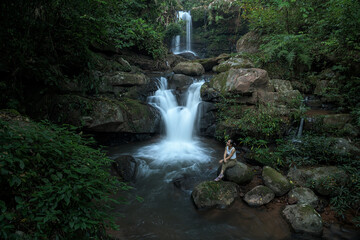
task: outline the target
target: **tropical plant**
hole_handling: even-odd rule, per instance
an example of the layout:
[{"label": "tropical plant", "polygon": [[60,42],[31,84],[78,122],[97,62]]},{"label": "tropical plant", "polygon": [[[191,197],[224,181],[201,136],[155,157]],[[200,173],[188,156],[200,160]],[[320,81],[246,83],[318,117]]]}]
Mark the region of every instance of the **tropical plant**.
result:
[{"label": "tropical plant", "polygon": [[94,142],[90,139],[83,138],[80,133],[76,133],[68,127],[59,127],[48,122],[36,123],[23,119],[19,121],[7,120],[0,118],[0,183],[1,187],[0,202],[0,239],[14,239],[19,236],[14,233],[18,231],[23,232],[25,239],[81,239],[98,238],[105,236],[104,231],[105,227],[117,228],[109,211],[110,203],[116,201],[110,196],[120,190],[127,190],[129,187],[110,175],[107,169],[111,161],[104,153],[90,147]]}]

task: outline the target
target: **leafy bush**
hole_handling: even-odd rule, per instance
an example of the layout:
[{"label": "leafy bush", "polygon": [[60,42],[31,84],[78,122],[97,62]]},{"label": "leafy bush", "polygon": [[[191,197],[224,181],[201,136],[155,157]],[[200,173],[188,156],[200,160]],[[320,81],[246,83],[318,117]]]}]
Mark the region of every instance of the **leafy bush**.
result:
[{"label": "leafy bush", "polygon": [[311,39],[307,36],[303,34],[299,35],[283,34],[277,35],[271,35],[264,38],[265,44],[261,45],[260,49],[263,50],[264,56],[263,61],[265,62],[278,61],[283,62],[288,64],[289,68],[293,69],[295,65],[299,64],[303,64],[310,68],[312,62],[311,45]]},{"label": "leafy bush", "polygon": [[18,121],[5,121],[0,118],[0,182],[2,187],[0,196],[0,239],[15,238],[14,231],[23,231],[27,239],[87,239],[98,236],[103,232],[105,226],[110,227],[115,227],[113,219],[109,215],[109,201],[116,201],[108,197],[120,189],[124,190],[129,188],[109,175],[107,168],[112,161],[103,153],[88,146],[94,143],[90,138],[86,140],[66,127],[59,127],[47,122],[35,123],[24,120]]}]

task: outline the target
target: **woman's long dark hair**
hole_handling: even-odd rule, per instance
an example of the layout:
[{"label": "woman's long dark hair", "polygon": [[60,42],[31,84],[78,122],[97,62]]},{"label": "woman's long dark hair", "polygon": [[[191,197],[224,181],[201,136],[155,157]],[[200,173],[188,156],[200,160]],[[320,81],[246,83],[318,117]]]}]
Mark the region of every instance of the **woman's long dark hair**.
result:
[{"label": "woman's long dark hair", "polygon": [[234,147],[236,146],[235,142],[231,139],[229,139],[231,145]]}]

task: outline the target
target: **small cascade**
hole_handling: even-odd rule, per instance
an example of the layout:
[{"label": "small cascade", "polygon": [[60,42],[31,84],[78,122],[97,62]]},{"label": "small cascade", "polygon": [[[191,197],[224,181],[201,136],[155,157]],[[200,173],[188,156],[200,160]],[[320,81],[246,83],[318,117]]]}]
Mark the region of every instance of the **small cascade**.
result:
[{"label": "small cascade", "polygon": [[[304,124],[304,117],[302,117],[300,121],[300,124],[295,135],[296,136],[294,136],[292,141],[295,142],[301,142],[301,138],[303,130]],[[303,109],[306,104],[308,100],[308,97],[305,97],[302,101],[301,99],[300,109]]]},{"label": "small cascade", "polygon": [[203,161],[207,161],[205,150],[201,147],[201,143],[194,139],[194,132],[196,132],[196,123],[199,114],[198,107],[201,102],[200,89],[204,82],[205,81],[195,82],[190,85],[182,101],[184,105],[180,106],[177,101],[176,97],[171,89],[168,89],[167,79],[162,76],[158,84],[158,89],[153,96],[148,98],[148,103],[158,109],[162,117],[165,126],[166,136],[158,143],[140,149],[137,156],[141,156],[154,159],[157,164],[169,163],[169,161],[192,161],[196,160]]},{"label": "small cascade", "polygon": [[191,50],[192,40],[191,42],[192,24],[192,18],[189,10],[188,12],[183,11],[179,11],[178,14],[178,20],[182,20],[186,22],[186,36],[185,41],[180,41],[182,40],[180,36],[181,35],[178,35],[173,39],[172,50],[174,53],[175,54],[179,54],[187,52],[194,53],[192,54],[197,55]]},{"label": "small cascade", "polygon": [[301,118],[300,123],[300,125],[298,129],[297,133],[296,137],[297,135],[297,138],[300,138],[302,135],[303,128],[304,122],[304,118]]}]

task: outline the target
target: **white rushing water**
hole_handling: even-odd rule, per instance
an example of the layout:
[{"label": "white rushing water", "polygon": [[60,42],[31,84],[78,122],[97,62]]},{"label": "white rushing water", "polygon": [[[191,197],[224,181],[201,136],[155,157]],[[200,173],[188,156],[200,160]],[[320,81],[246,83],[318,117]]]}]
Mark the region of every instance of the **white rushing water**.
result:
[{"label": "white rushing water", "polygon": [[166,136],[157,143],[141,148],[136,155],[138,157],[142,157],[152,159],[154,164],[170,164],[182,162],[187,162],[191,161],[193,163],[207,161],[208,159],[205,148],[202,147],[202,143],[196,140],[194,136],[196,121],[199,114],[198,107],[201,102],[200,91],[204,81],[196,82],[190,85],[184,98],[181,102],[185,103],[183,107],[179,105],[173,91],[167,88],[167,79],[162,77],[158,84],[158,89],[153,96],[148,98],[148,103],[155,107],[160,111],[165,128]]},{"label": "white rushing water", "polygon": [[192,18],[189,10],[188,12],[183,11],[179,11],[178,14],[178,20],[182,20],[186,22],[186,35],[184,47],[183,44],[182,45],[181,40],[180,35],[176,36],[173,41],[173,45],[172,50],[175,54],[178,54],[186,52],[190,52],[196,55],[192,50],[191,47],[192,43],[191,39],[192,29]]}]

